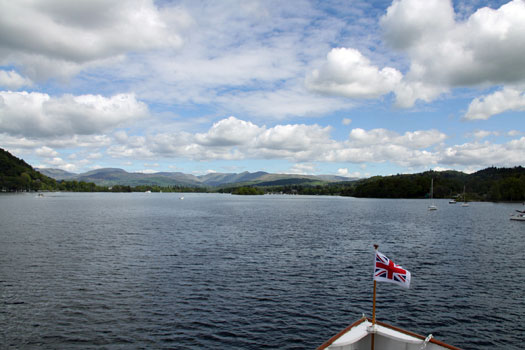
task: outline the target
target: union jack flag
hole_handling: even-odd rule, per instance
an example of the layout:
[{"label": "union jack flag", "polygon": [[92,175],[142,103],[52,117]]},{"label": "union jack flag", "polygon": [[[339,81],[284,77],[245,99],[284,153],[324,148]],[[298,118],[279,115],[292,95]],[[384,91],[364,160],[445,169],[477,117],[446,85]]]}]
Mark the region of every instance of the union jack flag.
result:
[{"label": "union jack flag", "polygon": [[409,271],[396,264],[391,260],[381,253],[376,250],[375,253],[375,265],[374,280],[381,282],[387,282],[394,283],[406,288],[409,288],[410,285],[411,275]]}]

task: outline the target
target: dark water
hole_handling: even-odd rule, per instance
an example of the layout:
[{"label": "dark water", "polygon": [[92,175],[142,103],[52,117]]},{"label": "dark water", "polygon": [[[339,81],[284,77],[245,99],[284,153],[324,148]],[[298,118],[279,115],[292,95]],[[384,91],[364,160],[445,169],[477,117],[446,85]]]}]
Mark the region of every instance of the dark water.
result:
[{"label": "dark water", "polygon": [[427,202],[420,200],[375,200],[332,197],[268,196],[250,197],[188,193],[182,201],[177,194],[57,194],[37,198],[33,195],[0,195],[0,349],[313,349],[365,313],[371,316],[373,243],[378,243],[382,252],[412,272],[412,286],[408,290],[384,283],[378,284],[377,319],[426,335],[432,333],[436,338],[466,349],[522,349],[525,338],[525,222],[509,221],[509,215],[520,206],[513,204],[473,203],[467,208],[438,201],[439,211],[426,211]]}]

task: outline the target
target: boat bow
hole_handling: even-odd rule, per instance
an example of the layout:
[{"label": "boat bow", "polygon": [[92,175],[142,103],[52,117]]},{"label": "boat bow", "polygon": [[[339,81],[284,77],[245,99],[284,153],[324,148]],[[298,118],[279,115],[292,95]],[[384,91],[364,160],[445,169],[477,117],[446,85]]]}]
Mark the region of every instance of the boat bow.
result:
[{"label": "boat bow", "polygon": [[437,350],[448,349],[457,350],[458,348],[434,339],[431,334],[427,337],[378,321],[373,325],[371,319],[364,317],[343,330],[316,349],[319,350],[346,350],[371,349],[371,340],[372,334],[375,338],[375,350],[381,350],[385,349],[392,350],[418,350],[422,349],[429,350]]}]

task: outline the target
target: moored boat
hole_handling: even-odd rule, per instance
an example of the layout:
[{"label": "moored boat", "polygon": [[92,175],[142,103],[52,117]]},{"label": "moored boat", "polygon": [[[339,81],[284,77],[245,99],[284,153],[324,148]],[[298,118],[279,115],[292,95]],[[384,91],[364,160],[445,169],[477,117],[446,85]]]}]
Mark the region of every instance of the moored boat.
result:
[{"label": "moored boat", "polygon": [[517,213],[511,216],[510,219],[510,220],[519,221],[525,221],[525,211],[517,210],[516,211]]},{"label": "moored boat", "polygon": [[378,321],[373,324],[372,320],[363,316],[362,318],[337,334],[316,349],[319,350],[352,350],[371,349],[373,341],[375,350],[418,350],[422,349],[429,350],[460,349],[435,339],[431,334],[427,336],[420,335],[388,324]]},{"label": "moored boat", "polygon": [[463,198],[463,203],[460,205],[463,207],[468,207],[469,205],[466,199],[466,196],[465,187],[464,185]]},{"label": "moored boat", "polygon": [[431,180],[431,185],[430,196],[431,204],[428,206],[428,210],[431,211],[437,210],[437,207],[434,202],[433,197],[433,177]]}]

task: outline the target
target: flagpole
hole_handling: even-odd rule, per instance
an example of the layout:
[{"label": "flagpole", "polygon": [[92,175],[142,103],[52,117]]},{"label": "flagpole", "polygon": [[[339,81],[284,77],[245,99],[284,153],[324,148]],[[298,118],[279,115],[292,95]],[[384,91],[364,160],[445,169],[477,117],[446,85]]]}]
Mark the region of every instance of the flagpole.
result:
[{"label": "flagpole", "polygon": [[[372,321],[372,325],[371,344],[371,350],[374,350],[375,342],[375,333],[376,313],[376,296],[377,282],[374,278],[373,295],[373,306]],[[374,246],[376,252],[378,248],[378,247],[377,243]]]}]

